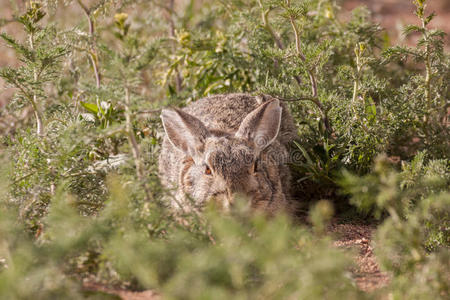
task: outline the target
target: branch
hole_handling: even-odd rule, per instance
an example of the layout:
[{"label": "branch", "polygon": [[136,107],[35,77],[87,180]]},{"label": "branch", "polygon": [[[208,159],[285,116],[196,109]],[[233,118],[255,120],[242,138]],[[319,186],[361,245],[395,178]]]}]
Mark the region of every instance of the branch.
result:
[{"label": "branch", "polygon": [[318,99],[317,97],[307,96],[301,96],[296,98],[291,99],[276,97],[278,99],[282,101],[289,102],[303,101],[305,100],[314,102],[319,100]]},{"label": "branch", "polygon": [[136,174],[139,180],[143,187],[146,196],[146,200],[149,201],[152,199],[152,195],[149,190],[145,181],[144,170],[141,159],[140,151],[132,126],[130,105],[131,103],[129,87],[125,86],[125,110],[126,126],[125,130],[127,135],[130,147],[131,147],[136,168]]},{"label": "branch", "polygon": [[96,82],[96,88],[100,88],[101,81],[101,77],[98,66],[98,57],[95,50],[94,44],[95,36],[94,37],[95,29],[94,24],[90,10],[80,1],[82,0],[77,0],[77,2],[81,8],[84,12],[88,20],[89,28],[89,35],[91,42],[91,51],[89,54],[89,59],[92,65],[94,71]]},{"label": "branch", "polygon": [[89,9],[80,1],[82,0],[77,0],[77,2],[84,12],[88,20],[89,28],[89,32],[90,36],[93,36],[95,31],[93,21],[91,17],[91,13]]},{"label": "branch", "polygon": [[431,80],[432,72],[431,68],[430,49],[428,36],[424,16],[421,17],[423,32],[423,38],[425,42],[426,46],[425,47],[425,67],[426,71],[425,84],[426,89],[425,91],[425,95],[427,102],[427,108],[428,110],[426,115],[425,116],[425,121],[428,122],[428,118],[431,111],[432,101],[431,84]]},{"label": "branch", "polygon": [[[37,135],[40,136],[44,136],[45,134],[45,130],[43,122],[43,117],[37,102],[37,96],[36,92],[33,92],[33,95],[29,99],[33,107],[36,119]],[[33,52],[35,50],[34,43],[34,35],[32,32],[29,37],[30,48]],[[34,68],[33,66],[33,75],[34,83],[36,84],[38,80],[39,76],[35,66]]]},{"label": "branch", "polygon": [[271,35],[275,42],[278,47],[278,48],[283,49],[285,48],[280,38],[272,28],[269,23],[268,20],[268,13],[269,15],[271,9],[264,10],[261,0],[258,0],[259,5],[262,11],[261,14],[262,19],[264,27]]},{"label": "branch", "polygon": [[90,60],[93,67],[94,72],[96,81],[96,87],[99,88],[100,88],[101,83],[101,79],[100,74],[98,68],[98,63],[96,58],[94,58],[94,54],[93,53],[89,53],[89,60]]},{"label": "branch", "polygon": [[[331,128],[326,111],[323,107],[322,103],[319,101],[318,96],[317,81],[313,69],[307,69],[311,85],[311,89],[312,95],[308,100],[310,100],[317,105],[322,115],[322,118],[327,132],[331,133]],[[297,54],[302,61],[302,62],[306,64],[306,58],[302,50],[301,45],[300,33],[298,28],[295,22],[295,19],[291,14],[289,18],[291,25],[294,32],[296,49]],[[286,0],[287,7],[291,6],[290,5],[290,1]]]},{"label": "branch", "polygon": [[9,186],[15,185],[16,184],[23,180],[24,180],[29,177],[35,174],[37,172],[34,172],[30,173],[19,178],[14,180],[14,181],[9,184]]},{"label": "branch", "polygon": [[322,104],[319,100],[318,97],[306,96],[302,96],[297,98],[291,99],[282,98],[274,96],[272,96],[281,101],[288,102],[306,101],[310,101],[316,105],[321,113],[325,127],[328,131],[329,129],[331,133],[331,130],[327,114]]},{"label": "branch", "polygon": [[[177,18],[177,16],[176,12],[174,8],[175,4],[175,0],[170,0],[169,2],[169,6],[162,5],[156,3],[156,5],[164,9],[167,13],[166,18],[169,23],[169,35],[172,39],[176,40],[175,25],[173,18],[174,14]],[[178,94],[182,89],[183,79],[180,72],[176,66],[175,71],[175,87]],[[176,44],[173,44],[172,49],[172,51],[175,51]]]},{"label": "branch", "polygon": [[359,121],[362,126],[363,130],[367,133],[369,131],[367,127],[364,123],[360,116],[356,107],[356,102],[359,94],[360,82],[361,72],[364,65],[360,58],[363,54],[364,48],[361,43],[358,43],[355,47],[354,51],[356,56],[356,71],[355,73],[353,93],[351,104],[351,108],[354,115],[354,118]]},{"label": "branch", "polygon": [[[263,27],[267,30],[272,37],[275,42],[275,43],[280,50],[284,50],[285,47],[281,39],[277,34],[272,28],[269,23],[268,19],[268,15],[269,15],[271,9],[264,10],[264,8],[261,0],[258,0],[259,5],[261,9],[261,15],[263,23]],[[295,75],[293,76],[299,86],[303,85],[302,84],[302,81],[300,77],[301,76]],[[274,63],[277,63],[276,59]]]},{"label": "branch", "polygon": [[[310,80],[311,86],[312,96],[306,96],[295,99],[279,99],[285,101],[295,101],[308,100],[313,102],[319,109],[322,115],[322,119],[326,129],[330,134],[331,128],[328,118],[327,113],[322,104],[319,100],[318,97],[317,81],[313,70],[309,69],[307,70]],[[279,49],[283,50],[284,46],[280,38],[271,27],[268,20],[268,15],[271,9],[264,10],[264,8],[261,0],[258,0],[258,3],[262,11],[261,15],[264,27],[271,35]],[[295,18],[291,15],[289,19],[294,32],[295,37],[296,51],[302,62],[306,63],[306,58],[302,51],[301,47],[300,34],[297,26],[295,23]],[[301,87],[302,81],[299,75],[293,75],[294,78],[299,86]],[[285,1],[288,8],[290,5],[290,1],[289,0]]]},{"label": "branch", "polygon": [[161,111],[161,109],[151,109],[149,110],[143,110],[135,112],[134,115],[145,114],[151,114],[160,113]]},{"label": "branch", "polygon": [[[304,63],[306,62],[306,58],[301,49],[301,46],[300,33],[296,24],[295,25],[295,20],[293,16],[291,14],[290,18],[290,22],[294,32],[295,38],[296,50],[297,54]],[[312,70],[308,69],[307,71],[310,79],[311,84],[311,88],[313,97],[317,97],[318,93],[317,92],[317,82],[314,74]],[[290,2],[291,1],[287,1],[287,5],[289,6]]]}]

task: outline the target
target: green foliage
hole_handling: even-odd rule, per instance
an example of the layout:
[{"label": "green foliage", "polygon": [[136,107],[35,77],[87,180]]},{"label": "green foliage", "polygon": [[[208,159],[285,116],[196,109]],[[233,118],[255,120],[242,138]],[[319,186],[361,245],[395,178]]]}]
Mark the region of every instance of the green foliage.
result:
[{"label": "green foliage", "polygon": [[[234,36],[228,37],[222,31],[210,32],[202,32],[198,33],[193,37],[190,32],[184,31],[177,33],[176,40],[179,48],[172,58],[173,62],[165,75],[165,82],[173,74],[177,74],[182,76],[187,89],[184,93],[190,94],[197,98],[203,97],[210,94],[232,92],[244,92],[252,90],[252,80],[250,72],[251,67],[249,64],[248,55],[243,52],[239,49],[239,40],[234,39]],[[169,92],[173,94],[177,92],[175,87],[169,84]]]},{"label": "green foliage", "polygon": [[[141,241],[131,238],[124,252],[116,252],[117,260],[120,264],[120,269],[135,274],[146,287],[159,287],[168,298],[176,298],[185,297],[190,299],[207,298],[241,298],[246,299],[255,297],[272,298],[298,297],[313,298],[329,297],[333,298],[346,297],[355,298],[358,294],[348,279],[345,271],[347,262],[343,255],[327,245],[327,240],[312,242],[313,236],[303,228],[293,228],[285,218],[281,217],[268,221],[262,216],[251,216],[242,212],[235,216],[222,216],[213,210],[205,215],[208,226],[210,239],[192,240],[191,235],[184,232],[176,232],[170,240],[157,241],[150,243],[143,247]],[[330,258],[335,255],[340,256],[339,263],[323,260],[325,256]],[[107,252],[111,252],[122,242],[118,240]],[[142,263],[141,257],[155,258]],[[338,282],[331,278],[339,276]],[[281,284],[284,289],[278,289]]]},{"label": "green foliage", "polygon": [[[16,298],[26,298],[32,295],[39,299],[49,297],[77,297],[76,279],[64,273],[66,266],[62,263],[93,249],[102,249],[101,261],[112,263],[116,275],[123,280],[135,278],[141,287],[157,289],[169,298],[236,298],[270,297],[341,298],[358,299],[362,296],[352,284],[347,271],[349,260],[342,252],[330,246],[330,240],[316,238],[306,228],[293,226],[283,215],[269,221],[263,216],[252,216],[242,207],[233,214],[225,217],[212,208],[202,217],[201,235],[191,232],[187,226],[179,225],[166,214],[155,206],[144,206],[145,211],[138,216],[130,212],[137,205],[130,201],[129,193],[120,187],[118,179],[110,180],[111,194],[103,211],[94,219],[79,215],[76,209],[76,200],[58,190],[52,201],[53,205],[44,220],[46,229],[36,245],[27,239],[20,242],[25,233],[15,234],[13,223],[2,224],[7,231],[2,237],[2,256],[8,253],[7,265],[1,273],[0,294]],[[165,232],[163,236],[154,235],[147,227],[140,227],[141,222],[157,226],[156,219],[166,221],[159,224]],[[51,282],[51,288],[46,287],[46,281]],[[25,290],[23,280],[29,281]]]},{"label": "green foliage", "polygon": [[372,173],[360,177],[345,171],[341,184],[345,191],[352,195],[350,201],[363,211],[367,213],[374,212],[376,217],[380,217],[382,212],[386,210],[391,214],[395,213],[402,218],[407,217],[410,210],[415,208],[422,200],[432,195],[447,191],[450,183],[450,172],[449,161],[444,159],[427,161],[425,152],[421,152],[409,163],[403,163],[402,172],[396,171],[385,156],[378,157]]},{"label": "green foliage", "polygon": [[[427,28],[435,14],[427,14],[424,0],[415,1],[421,26],[406,26],[404,34],[420,34],[417,46],[388,46],[382,39],[382,29],[371,21],[368,9],[356,8],[346,23],[339,18],[339,7],[332,0],[206,1],[182,1],[175,6],[172,1],[94,1],[90,7],[79,1],[32,1],[15,18],[26,38],[1,32],[1,40],[15,51],[19,65],[1,68],[0,75],[16,91],[5,113],[18,121],[23,114],[24,122],[15,122],[1,138],[0,151],[2,165],[0,183],[0,298],[14,299],[85,298],[113,298],[107,294],[83,292],[82,280],[135,289],[155,289],[168,298],[296,298],[359,299],[372,296],[358,291],[351,275],[349,256],[333,247],[326,228],[333,215],[333,205],[343,201],[356,206],[363,217],[372,214],[382,220],[376,234],[376,254],[383,268],[393,274],[390,286],[379,293],[383,296],[438,299],[448,296],[449,198],[448,115],[450,56],[444,49],[444,32]],[[165,206],[172,193],[160,185],[156,172],[162,131],[158,115],[162,105],[182,106],[207,95],[232,92],[268,93],[287,102],[300,132],[292,150],[295,187],[305,207],[315,200],[325,199],[311,206],[310,218],[312,229],[294,224],[283,215],[269,219],[250,213],[238,206],[229,216],[210,208],[200,215],[196,213],[176,214]],[[401,160],[401,167],[392,166],[390,160]]]},{"label": "green foliage", "polygon": [[402,172],[398,172],[393,169],[385,157],[378,158],[373,173],[363,177],[359,177],[346,173],[342,182],[344,189],[352,194],[351,201],[361,209],[365,211],[373,210],[378,217],[381,212],[386,211],[388,215],[377,231],[376,243],[377,255],[383,268],[388,271],[392,272],[394,276],[391,284],[396,297],[442,299],[447,298],[449,289],[448,250],[450,246],[450,195],[448,188],[450,181],[450,170],[448,160],[426,160],[426,155],[422,152],[415,157],[411,163],[404,163]]},{"label": "green foliage", "polygon": [[294,142],[295,145],[305,159],[305,162],[295,162],[293,165],[293,169],[301,174],[306,175],[298,179],[297,182],[301,182],[305,180],[311,180],[321,184],[322,185],[335,183],[333,172],[339,169],[341,164],[341,153],[335,151],[336,144],[331,144],[326,141],[321,145],[316,145],[309,151],[297,142]]},{"label": "green foliage", "polygon": [[31,105],[36,116],[37,127],[37,131],[40,136],[44,133],[44,128],[41,107],[45,102],[47,96],[44,90],[46,84],[55,80],[59,76],[60,68],[59,64],[63,56],[68,53],[67,46],[54,43],[54,39],[57,35],[56,30],[53,26],[40,27],[38,24],[45,15],[40,4],[32,2],[26,13],[17,18],[17,21],[22,24],[25,31],[28,37],[28,43],[21,43],[5,33],[1,33],[0,36],[8,45],[14,49],[23,65],[16,69],[8,67],[4,68],[0,71],[0,75],[6,82],[10,86],[18,90],[10,104],[17,109],[22,107],[26,104]]}]

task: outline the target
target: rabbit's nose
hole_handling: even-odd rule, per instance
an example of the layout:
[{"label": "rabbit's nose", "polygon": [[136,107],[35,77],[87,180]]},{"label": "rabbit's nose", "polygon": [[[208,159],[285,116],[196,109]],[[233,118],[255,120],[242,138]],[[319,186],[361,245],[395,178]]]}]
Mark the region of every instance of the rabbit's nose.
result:
[{"label": "rabbit's nose", "polygon": [[235,190],[231,188],[227,188],[226,190],[226,194],[225,199],[223,204],[223,208],[227,211],[229,211],[231,208],[236,202],[236,201],[248,199],[243,192],[240,192]]}]

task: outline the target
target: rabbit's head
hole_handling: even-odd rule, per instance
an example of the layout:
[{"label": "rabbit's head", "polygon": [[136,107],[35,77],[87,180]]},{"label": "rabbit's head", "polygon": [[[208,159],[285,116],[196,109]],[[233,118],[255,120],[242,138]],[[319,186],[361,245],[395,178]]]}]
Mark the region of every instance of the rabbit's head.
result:
[{"label": "rabbit's head", "polygon": [[280,127],[282,109],[277,99],[264,103],[249,113],[242,121],[236,132],[227,132],[207,127],[201,120],[181,110],[163,110],[161,116],[166,134],[173,146],[185,154],[179,180],[183,192],[190,195],[200,207],[210,200],[214,200],[226,210],[233,203],[237,194],[241,194],[252,200],[252,204],[259,202],[267,202],[273,199],[275,192],[274,181],[279,181],[278,174],[274,174],[267,160],[262,158],[262,153],[277,137]]}]

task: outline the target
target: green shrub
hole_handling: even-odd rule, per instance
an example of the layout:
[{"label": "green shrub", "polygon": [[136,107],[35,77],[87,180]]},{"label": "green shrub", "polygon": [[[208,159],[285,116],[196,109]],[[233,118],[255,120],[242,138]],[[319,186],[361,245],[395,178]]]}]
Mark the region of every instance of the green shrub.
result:
[{"label": "green shrub", "polygon": [[373,211],[379,218],[382,213],[386,214],[383,222],[378,228],[375,241],[376,253],[382,268],[394,274],[391,284],[393,294],[397,297],[436,299],[445,299],[448,295],[449,286],[448,255],[448,250],[450,246],[450,195],[448,188],[450,181],[450,172],[448,160],[427,160],[426,155],[423,151],[415,157],[411,163],[404,163],[401,173],[393,169],[386,157],[378,158],[373,173],[360,177],[346,173],[341,183],[345,190],[351,194],[351,200],[357,207],[366,212]]},{"label": "green shrub", "polygon": [[[14,19],[26,37],[22,39],[2,32],[0,38],[15,51],[20,65],[0,69],[0,75],[16,92],[5,111],[14,121],[30,108],[32,115],[12,124],[1,137],[0,152],[2,166],[0,181],[0,298],[55,298],[110,297],[101,293],[86,294],[80,284],[84,280],[133,289],[154,288],[169,298],[361,298],[374,296],[358,292],[351,277],[349,256],[334,248],[325,231],[333,211],[331,203],[356,205],[362,217],[372,214],[383,220],[376,234],[376,253],[383,268],[393,274],[391,284],[380,296],[436,299],[448,297],[448,227],[449,171],[447,114],[449,94],[450,56],[444,49],[444,32],[427,28],[433,16],[426,13],[424,0],[414,1],[421,26],[408,26],[404,33],[421,35],[416,46],[390,46],[379,26],[371,21],[368,9],[356,8],[347,22],[340,19],[338,6],[331,0],[284,1],[183,1],[178,8],[173,1],[94,1],[90,7],[82,1],[41,1],[30,1],[24,11],[15,10]],[[232,92],[267,93],[287,102],[300,131],[292,150],[295,189],[304,206],[321,199],[310,213],[313,229],[295,225],[283,216],[268,220],[239,208],[229,216],[210,208],[202,215],[192,213],[176,214],[165,206],[172,193],[161,186],[156,173],[162,132],[158,114],[163,105],[183,106],[207,95]],[[389,160],[400,159],[401,169],[390,165]],[[348,194],[338,197],[341,188]]]},{"label": "green shrub", "polygon": [[[79,261],[88,264],[90,259],[80,260],[89,251],[100,251],[100,269],[110,265],[116,277],[124,282],[136,278],[139,287],[156,289],[169,298],[252,298],[256,297],[269,298],[299,297],[304,298],[341,298],[358,299],[363,296],[352,283],[348,269],[350,262],[346,255],[330,245],[330,239],[316,237],[306,228],[292,225],[283,215],[268,221],[263,215],[252,216],[243,208],[226,217],[212,207],[198,221],[198,228],[195,232],[188,226],[178,224],[173,220],[169,224],[170,216],[154,207],[146,207],[148,212],[137,215],[130,213],[134,206],[128,192],[119,186],[119,177],[110,181],[111,195],[104,208],[96,219],[77,214],[75,199],[58,190],[52,201],[52,205],[44,221],[46,230],[36,245],[7,218],[2,218],[2,228],[7,229],[1,238],[3,247],[0,255],[8,258],[6,264],[0,275],[3,283],[0,287],[0,294],[14,298],[38,297],[44,299],[48,297],[79,297],[76,278],[85,274],[72,273],[85,269],[78,264],[66,275],[68,265],[63,263],[77,257]],[[153,234],[157,226],[166,232],[160,237]],[[143,221],[147,227],[140,226]]]}]

